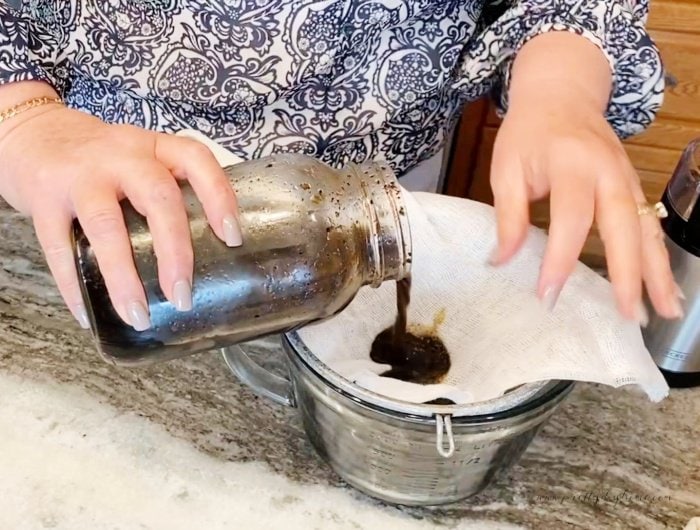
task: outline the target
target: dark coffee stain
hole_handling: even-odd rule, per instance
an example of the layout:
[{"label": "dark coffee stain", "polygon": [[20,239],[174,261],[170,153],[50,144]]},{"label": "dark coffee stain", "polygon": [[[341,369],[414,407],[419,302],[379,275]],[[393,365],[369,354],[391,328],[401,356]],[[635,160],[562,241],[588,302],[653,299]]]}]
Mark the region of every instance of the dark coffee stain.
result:
[{"label": "dark coffee stain", "polygon": [[450,357],[443,343],[436,335],[437,328],[444,319],[444,310],[437,314],[433,328],[425,330],[418,330],[414,333],[410,332],[407,325],[407,311],[410,300],[411,281],[409,277],[397,282],[397,317],[393,326],[382,331],[373,342],[370,353],[370,357],[374,362],[391,365],[391,369],[380,375],[410,382],[421,384],[432,384],[440,382],[448,372],[451,365]]},{"label": "dark coffee stain", "polygon": [[437,398],[437,399],[426,402],[423,404],[442,405],[454,405],[457,404],[453,401],[449,399],[445,398]]}]

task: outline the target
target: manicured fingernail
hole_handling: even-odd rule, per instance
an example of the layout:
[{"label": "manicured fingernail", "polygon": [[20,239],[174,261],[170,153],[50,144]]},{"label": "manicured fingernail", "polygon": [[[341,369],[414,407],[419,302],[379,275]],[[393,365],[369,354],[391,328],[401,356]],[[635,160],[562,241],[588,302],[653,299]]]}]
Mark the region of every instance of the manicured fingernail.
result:
[{"label": "manicured fingernail", "polygon": [[671,308],[672,318],[678,319],[682,319],[684,316],[684,311],[680,300],[684,300],[686,298],[679,292],[676,297],[673,298],[671,302]]},{"label": "manicured fingernail", "polygon": [[239,224],[235,217],[231,216],[226,216],[223,221],[223,229],[225,241],[226,245],[230,247],[236,247],[242,245],[242,237],[240,229]]},{"label": "manicured fingernail", "polygon": [[486,263],[490,266],[497,266],[499,263],[499,250],[498,248],[494,248],[490,253]]},{"label": "manicured fingernail", "polygon": [[190,311],[192,308],[192,292],[189,280],[178,280],[173,287],[173,296],[175,308],[179,311]]},{"label": "manicured fingernail", "polygon": [[73,314],[78,322],[82,329],[90,329],[90,324],[86,308],[83,304],[79,304],[74,307]]},{"label": "manicured fingernail", "polygon": [[683,292],[678,284],[675,284],[675,287],[676,297],[681,300],[685,301],[687,299],[686,298]]},{"label": "manicured fingernail", "polygon": [[127,307],[127,313],[129,317],[131,326],[137,331],[143,331],[150,328],[151,324],[147,309],[141,301],[132,301]]},{"label": "manicured fingernail", "polygon": [[646,308],[642,301],[637,304],[634,315],[635,320],[639,323],[641,327],[646,327],[648,323],[649,319],[648,313]]},{"label": "manicured fingernail", "polygon": [[542,298],[542,302],[547,311],[549,312],[553,311],[560,294],[562,287],[558,285],[553,285],[547,287],[544,291]]}]

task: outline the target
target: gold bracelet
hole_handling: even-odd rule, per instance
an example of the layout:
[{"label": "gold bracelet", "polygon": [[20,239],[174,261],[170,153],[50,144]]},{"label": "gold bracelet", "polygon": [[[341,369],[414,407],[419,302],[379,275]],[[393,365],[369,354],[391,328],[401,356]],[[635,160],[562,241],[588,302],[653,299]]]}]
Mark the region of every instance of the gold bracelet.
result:
[{"label": "gold bracelet", "polygon": [[24,112],[42,106],[50,104],[63,104],[62,99],[49,97],[37,97],[20,103],[0,112],[0,124]]}]

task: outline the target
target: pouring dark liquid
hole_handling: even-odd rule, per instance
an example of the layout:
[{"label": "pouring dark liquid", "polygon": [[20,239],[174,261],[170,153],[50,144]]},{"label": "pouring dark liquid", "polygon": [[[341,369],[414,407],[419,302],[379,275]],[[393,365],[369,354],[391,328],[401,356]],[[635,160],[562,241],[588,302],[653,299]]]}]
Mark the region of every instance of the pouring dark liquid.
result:
[{"label": "pouring dark liquid", "polygon": [[[370,358],[378,363],[391,365],[391,369],[380,375],[410,382],[424,384],[432,384],[440,382],[447,373],[451,364],[449,354],[441,340],[435,335],[423,335],[419,336],[409,332],[407,326],[407,311],[410,300],[411,279],[408,277],[397,282],[397,306],[398,314],[394,325],[381,332],[373,342],[370,353]],[[452,404],[447,400],[439,400],[441,404]]]}]

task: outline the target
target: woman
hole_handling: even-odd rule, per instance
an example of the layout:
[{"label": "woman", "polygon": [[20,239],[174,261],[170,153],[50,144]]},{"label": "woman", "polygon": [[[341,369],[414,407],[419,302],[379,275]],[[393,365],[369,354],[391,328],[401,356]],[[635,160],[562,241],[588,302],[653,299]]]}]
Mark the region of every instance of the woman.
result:
[{"label": "woman", "polygon": [[179,310],[190,310],[193,260],[186,215],[176,179],[187,179],[198,194],[215,234],[230,246],[241,245],[235,197],[210,151],[198,143],[171,134],[185,128],[197,129],[245,159],[282,151],[301,151],[333,165],[384,157],[400,175],[417,175],[412,169],[436,156],[462,104],[493,90],[506,114],[496,142],[491,177],[498,223],[498,243],[492,263],[503,264],[517,252],[527,234],[529,201],[551,195],[551,232],[538,284],[538,295],[551,307],[576,262],[594,217],[603,236],[610,274],[621,313],[643,324],[646,317],[641,300],[643,283],[657,311],[668,318],[681,316],[678,289],[672,277],[657,218],[638,208],[645,200],[637,177],[618,139],[640,131],[651,121],[662,100],[663,78],[659,54],[643,29],[648,0],[193,0],[118,0],[61,2],[8,0],[0,5],[0,128],[0,194],[19,211],[31,215],[49,265],[67,305],[82,326],[89,326],[72,258],[69,233],[72,219],[79,219],[95,252],[114,306],[122,318],[139,331],[150,326],[143,288],[137,275],[118,201],[126,197],[146,216],[152,230],[163,292]]}]

